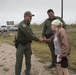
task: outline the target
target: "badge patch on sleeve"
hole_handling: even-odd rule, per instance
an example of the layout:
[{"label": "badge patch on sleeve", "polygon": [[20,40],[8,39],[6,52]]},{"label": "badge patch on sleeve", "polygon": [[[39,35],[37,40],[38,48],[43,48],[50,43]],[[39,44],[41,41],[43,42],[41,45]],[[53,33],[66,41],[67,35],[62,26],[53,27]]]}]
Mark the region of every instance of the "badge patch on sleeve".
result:
[{"label": "badge patch on sleeve", "polygon": [[25,28],[26,26],[26,24],[24,24],[21,26]]}]

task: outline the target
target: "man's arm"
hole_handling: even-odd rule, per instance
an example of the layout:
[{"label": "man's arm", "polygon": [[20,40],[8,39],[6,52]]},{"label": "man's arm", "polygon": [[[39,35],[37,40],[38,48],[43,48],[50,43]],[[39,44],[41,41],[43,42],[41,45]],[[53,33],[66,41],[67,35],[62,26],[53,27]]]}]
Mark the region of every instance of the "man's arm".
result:
[{"label": "man's arm", "polygon": [[44,37],[46,32],[46,27],[47,29],[45,21],[44,24],[42,33],[42,37]]},{"label": "man's arm", "polygon": [[34,37],[34,33],[33,35],[28,29],[27,26],[23,27],[22,25],[19,25],[19,29],[23,32],[25,36],[31,40],[40,41],[38,40],[40,39],[35,36]]}]

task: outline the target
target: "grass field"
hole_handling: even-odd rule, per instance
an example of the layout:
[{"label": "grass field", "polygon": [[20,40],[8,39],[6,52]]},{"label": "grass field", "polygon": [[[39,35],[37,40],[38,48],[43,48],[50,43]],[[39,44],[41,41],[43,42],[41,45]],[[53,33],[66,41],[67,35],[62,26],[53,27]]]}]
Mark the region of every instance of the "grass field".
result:
[{"label": "grass field", "polygon": [[[51,55],[50,52],[50,51],[47,44],[45,43],[41,43],[33,41],[32,44],[32,48],[33,54],[40,58],[41,58],[40,62],[45,63],[49,62],[50,60],[51,62],[51,58],[50,55]],[[68,32],[69,38],[70,36],[72,50],[71,52],[71,56],[69,60],[69,68],[73,70],[74,71],[76,71],[76,31],[70,31],[72,32]],[[10,35],[2,34],[4,35],[0,36],[0,43],[4,43],[4,42],[8,43],[12,45],[14,45],[13,41],[14,39],[14,35]],[[35,33],[37,31],[42,31],[42,26],[32,26],[32,28],[35,34],[37,37],[41,37],[41,32],[39,32]],[[69,27],[68,25],[67,30],[76,30],[76,27]]]}]

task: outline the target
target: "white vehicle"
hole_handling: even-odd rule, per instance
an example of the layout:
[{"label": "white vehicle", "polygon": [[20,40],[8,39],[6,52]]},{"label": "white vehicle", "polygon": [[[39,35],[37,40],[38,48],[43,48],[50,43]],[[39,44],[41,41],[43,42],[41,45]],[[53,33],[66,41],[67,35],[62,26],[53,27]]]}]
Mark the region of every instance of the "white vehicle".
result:
[{"label": "white vehicle", "polygon": [[4,32],[7,32],[7,26],[1,26],[1,29],[0,30]]},{"label": "white vehicle", "polygon": [[13,26],[12,29],[14,31],[18,31],[18,26]]},{"label": "white vehicle", "polygon": [[0,27],[0,31],[1,33],[1,29]]}]

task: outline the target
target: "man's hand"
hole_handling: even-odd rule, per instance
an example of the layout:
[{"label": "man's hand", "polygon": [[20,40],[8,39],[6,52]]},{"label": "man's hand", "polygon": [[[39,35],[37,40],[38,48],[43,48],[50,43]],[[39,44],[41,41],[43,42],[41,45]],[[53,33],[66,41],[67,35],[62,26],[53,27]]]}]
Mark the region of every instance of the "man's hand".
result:
[{"label": "man's hand", "polygon": [[43,38],[43,40],[45,43],[47,39],[45,38]]},{"label": "man's hand", "polygon": [[46,44],[47,40],[46,38],[45,38],[39,38],[39,42],[45,42]]},{"label": "man's hand", "polygon": [[39,42],[44,42],[43,38],[39,38]]}]

